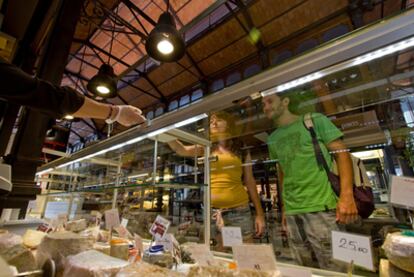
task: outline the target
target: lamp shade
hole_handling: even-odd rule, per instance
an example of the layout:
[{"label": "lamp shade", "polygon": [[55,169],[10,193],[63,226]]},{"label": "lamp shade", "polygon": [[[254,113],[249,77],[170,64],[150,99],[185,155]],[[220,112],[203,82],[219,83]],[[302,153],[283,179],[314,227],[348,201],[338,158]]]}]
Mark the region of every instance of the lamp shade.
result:
[{"label": "lamp shade", "polygon": [[112,67],[108,64],[102,64],[97,74],[88,82],[87,87],[89,91],[98,96],[105,98],[111,98],[117,96],[117,80]]},{"label": "lamp shade", "polygon": [[164,62],[172,62],[176,61],[180,59],[184,56],[185,50],[185,45],[184,40],[181,35],[176,28],[174,19],[172,15],[168,12],[161,13],[161,15],[156,26],[154,28],[150,33],[147,39],[145,47],[148,55],[152,58],[159,61]]}]

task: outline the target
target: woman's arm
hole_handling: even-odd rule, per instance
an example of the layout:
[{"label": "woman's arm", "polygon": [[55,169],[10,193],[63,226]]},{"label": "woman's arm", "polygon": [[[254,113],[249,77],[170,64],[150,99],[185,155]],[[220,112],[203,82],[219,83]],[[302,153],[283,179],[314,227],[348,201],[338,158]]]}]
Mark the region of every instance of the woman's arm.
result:
[{"label": "woman's arm", "polygon": [[253,173],[251,162],[251,156],[249,151],[246,156],[245,161],[249,165],[245,165],[243,169],[244,182],[246,185],[250,198],[254,205],[256,212],[255,226],[256,230],[256,236],[261,236],[263,233],[265,228],[264,215],[259,196],[257,191],[256,182],[254,178]]},{"label": "woman's arm", "polygon": [[186,146],[182,144],[179,140],[176,140],[168,142],[168,144],[172,150],[176,152],[179,155],[185,157],[191,157],[200,156],[204,155],[204,148],[200,146],[196,145],[192,145]]}]

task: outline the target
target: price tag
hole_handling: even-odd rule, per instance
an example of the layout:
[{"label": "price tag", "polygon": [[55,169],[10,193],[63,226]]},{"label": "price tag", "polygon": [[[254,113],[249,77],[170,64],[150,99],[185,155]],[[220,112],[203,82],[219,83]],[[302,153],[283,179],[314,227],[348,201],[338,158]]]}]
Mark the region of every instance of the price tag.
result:
[{"label": "price tag", "polygon": [[156,240],[156,245],[163,245],[165,250],[171,252],[173,256],[177,261],[179,263],[181,263],[181,250],[178,242],[175,238],[173,234],[168,233],[166,234],[165,234],[163,238]]},{"label": "price tag", "polygon": [[394,204],[400,205],[404,207],[414,208],[414,178],[396,176],[392,176],[391,179],[391,191],[390,202]]},{"label": "price tag", "polygon": [[122,225],[118,225],[120,226],[114,227],[114,229],[118,234],[121,238],[125,238],[127,239],[132,236],[128,230],[127,229],[127,228]]},{"label": "price tag", "polygon": [[372,270],[374,270],[372,251],[371,242],[371,238],[367,236],[353,234],[337,231],[332,231],[332,246],[333,258],[342,261],[349,263],[349,262],[353,261],[353,263],[362,267]]},{"label": "price tag", "polygon": [[164,236],[167,232],[168,228],[170,225],[170,221],[169,221],[161,216],[159,214],[156,218],[149,231],[154,237],[157,241],[158,240],[164,237]]},{"label": "price tag", "polygon": [[201,266],[212,266],[216,265],[216,260],[215,262],[214,257],[210,250],[208,246],[204,244],[193,244],[195,245],[190,245],[187,247],[187,251],[191,254],[191,258],[195,260],[196,263]]},{"label": "price tag", "polygon": [[221,231],[222,235],[223,243],[224,246],[232,246],[241,245],[243,244],[242,237],[241,228],[239,227],[222,227]]},{"label": "price tag", "polygon": [[269,245],[261,244],[243,244],[245,245],[232,246],[234,259],[237,263],[238,269],[246,269],[261,270],[268,271],[277,270],[276,259],[274,255],[273,248]]},{"label": "price tag", "polygon": [[96,213],[96,222],[95,222],[97,226],[100,226],[100,224],[102,220],[102,215],[98,210]]},{"label": "price tag", "polygon": [[126,228],[129,220],[124,218],[122,218],[121,223],[122,226]]},{"label": "price tag", "polygon": [[120,224],[119,214],[117,209],[113,209],[105,211],[105,222],[107,230],[110,230],[115,227],[118,227]]}]

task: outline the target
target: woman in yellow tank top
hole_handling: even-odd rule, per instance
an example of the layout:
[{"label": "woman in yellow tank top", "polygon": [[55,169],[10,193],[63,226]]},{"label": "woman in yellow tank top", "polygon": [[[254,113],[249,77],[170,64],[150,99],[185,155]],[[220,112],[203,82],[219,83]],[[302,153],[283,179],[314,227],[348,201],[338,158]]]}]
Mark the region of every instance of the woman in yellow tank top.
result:
[{"label": "woman in yellow tank top", "polygon": [[[234,138],[235,136],[236,125],[235,117],[228,113],[224,112],[219,112],[212,115],[210,119],[210,133],[213,144],[211,156],[217,156],[217,161],[211,163],[211,205],[214,211],[212,226],[212,237],[217,241],[218,245],[217,250],[222,250],[222,244],[220,230],[222,226],[236,226],[241,227],[244,242],[253,242],[253,235],[260,236],[263,234],[265,225],[263,211],[257,191],[255,179],[253,178],[252,166],[248,164],[251,159],[249,152],[245,157],[245,161],[247,165],[242,165],[240,144],[239,146]],[[177,140],[168,143],[170,147],[180,155],[193,157],[196,155],[203,155],[203,149],[194,145],[186,146]],[[249,205],[249,196],[254,205],[256,212],[256,216],[254,222],[253,221]]]}]

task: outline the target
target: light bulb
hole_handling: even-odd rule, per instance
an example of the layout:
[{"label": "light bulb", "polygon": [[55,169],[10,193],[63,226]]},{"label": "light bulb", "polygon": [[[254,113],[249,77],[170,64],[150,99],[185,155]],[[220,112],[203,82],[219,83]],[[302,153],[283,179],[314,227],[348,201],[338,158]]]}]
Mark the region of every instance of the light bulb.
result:
[{"label": "light bulb", "polygon": [[108,94],[110,91],[106,86],[102,85],[98,86],[96,87],[98,88],[96,88],[99,93],[104,94]]},{"label": "light bulb", "polygon": [[174,47],[171,42],[165,39],[164,39],[157,43],[157,48],[159,52],[165,55],[167,55],[173,52],[174,51]]},{"label": "light bulb", "polygon": [[73,120],[74,118],[74,116],[70,115],[66,115],[64,118],[68,120]]}]

